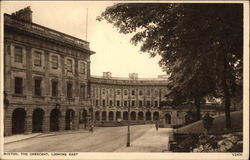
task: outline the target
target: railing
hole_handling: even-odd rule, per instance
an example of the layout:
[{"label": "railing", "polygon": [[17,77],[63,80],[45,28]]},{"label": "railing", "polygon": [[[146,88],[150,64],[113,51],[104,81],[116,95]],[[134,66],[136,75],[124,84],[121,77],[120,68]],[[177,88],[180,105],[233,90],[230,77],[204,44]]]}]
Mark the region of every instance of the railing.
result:
[{"label": "railing", "polygon": [[57,31],[41,26],[37,24],[32,23],[28,23],[14,19],[9,15],[5,14],[4,19],[4,21],[5,25],[20,29],[20,30],[24,30],[27,32],[29,32],[35,34],[55,40],[70,44],[75,46],[89,50],[89,42],[73,37]]}]

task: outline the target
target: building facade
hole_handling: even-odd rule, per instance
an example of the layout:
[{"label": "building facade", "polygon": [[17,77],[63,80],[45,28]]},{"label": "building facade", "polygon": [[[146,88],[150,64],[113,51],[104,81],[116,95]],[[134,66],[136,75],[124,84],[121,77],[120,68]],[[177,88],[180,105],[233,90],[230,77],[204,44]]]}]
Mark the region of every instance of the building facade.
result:
[{"label": "building facade", "polygon": [[10,15],[4,14],[4,91],[5,95],[4,118],[4,131],[5,135],[34,132],[43,132],[74,129],[79,128],[79,122],[84,121],[79,118],[79,114],[91,109],[90,90],[89,82],[90,78],[90,57],[94,52],[89,49],[89,42],[85,41],[45,27],[39,25],[32,22],[32,11],[28,7]]},{"label": "building facade", "polygon": [[[177,108],[160,105],[165,100],[167,79],[166,75],[153,79],[140,79],[136,73],[131,73],[128,78],[112,77],[110,72],[104,72],[102,77],[91,76],[90,71],[90,56],[95,53],[90,50],[88,42],[45,27],[32,22],[32,11],[28,7],[10,15],[5,13],[4,18],[4,136],[15,134],[71,130],[82,128],[86,128],[91,123],[102,126],[109,125],[120,125],[127,124],[128,120],[133,124],[155,123],[157,120],[164,127],[170,127],[186,123],[187,108]],[[202,110],[202,112],[209,111],[212,115],[216,114],[216,110]]]},{"label": "building facade", "polygon": [[[93,108],[93,116],[95,124],[100,126],[111,125],[126,125],[128,120],[133,124],[157,123],[156,121],[163,127],[168,127],[179,126],[187,123],[187,116],[189,111],[192,106],[166,106],[161,103],[166,101],[166,97],[167,91],[166,87],[167,83],[167,77],[163,76],[158,76],[158,78],[138,78],[138,75],[135,73],[131,73],[128,78],[120,77],[112,77],[110,72],[104,72],[102,77],[100,76],[91,76],[91,93]],[[208,105],[205,109],[204,106],[201,109],[201,114],[210,113],[210,115],[214,116],[219,114],[218,110]]]}]

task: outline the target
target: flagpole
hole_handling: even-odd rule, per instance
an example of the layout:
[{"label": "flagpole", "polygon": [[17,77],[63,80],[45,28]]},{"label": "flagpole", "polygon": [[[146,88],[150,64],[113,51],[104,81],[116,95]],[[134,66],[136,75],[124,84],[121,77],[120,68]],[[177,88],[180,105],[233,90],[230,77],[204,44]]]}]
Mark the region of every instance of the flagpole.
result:
[{"label": "flagpole", "polygon": [[88,30],[88,9],[87,7],[86,20],[86,28],[85,37],[86,35],[85,39],[87,42],[87,36],[88,32],[87,34]]}]

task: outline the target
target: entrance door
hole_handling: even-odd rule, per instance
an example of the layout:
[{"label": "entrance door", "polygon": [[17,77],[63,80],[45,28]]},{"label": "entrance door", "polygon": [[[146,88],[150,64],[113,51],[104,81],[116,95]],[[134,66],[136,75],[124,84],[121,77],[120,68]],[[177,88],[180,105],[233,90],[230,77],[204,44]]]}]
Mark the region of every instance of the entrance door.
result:
[{"label": "entrance door", "polygon": [[12,114],[12,134],[17,134],[24,133],[25,131],[25,122],[26,114],[25,110],[21,108],[18,108],[14,110]]},{"label": "entrance door", "polygon": [[50,114],[50,131],[58,131],[59,129],[59,123],[60,111],[57,109],[53,109]]}]

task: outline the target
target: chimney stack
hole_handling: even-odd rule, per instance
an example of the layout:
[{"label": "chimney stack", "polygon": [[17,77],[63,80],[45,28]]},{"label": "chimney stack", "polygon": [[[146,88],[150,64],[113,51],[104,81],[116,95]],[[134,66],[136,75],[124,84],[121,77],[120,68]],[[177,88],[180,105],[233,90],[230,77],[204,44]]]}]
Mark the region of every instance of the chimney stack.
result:
[{"label": "chimney stack", "polygon": [[16,12],[11,14],[11,16],[19,20],[24,20],[22,21],[30,22],[31,24],[32,20],[32,12],[30,8],[30,6],[27,7]]},{"label": "chimney stack", "polygon": [[103,78],[108,79],[112,78],[111,77],[111,74],[113,73],[109,72],[103,72]]},{"label": "chimney stack", "polygon": [[138,73],[129,73],[129,78],[133,80],[137,80],[138,78]]}]

